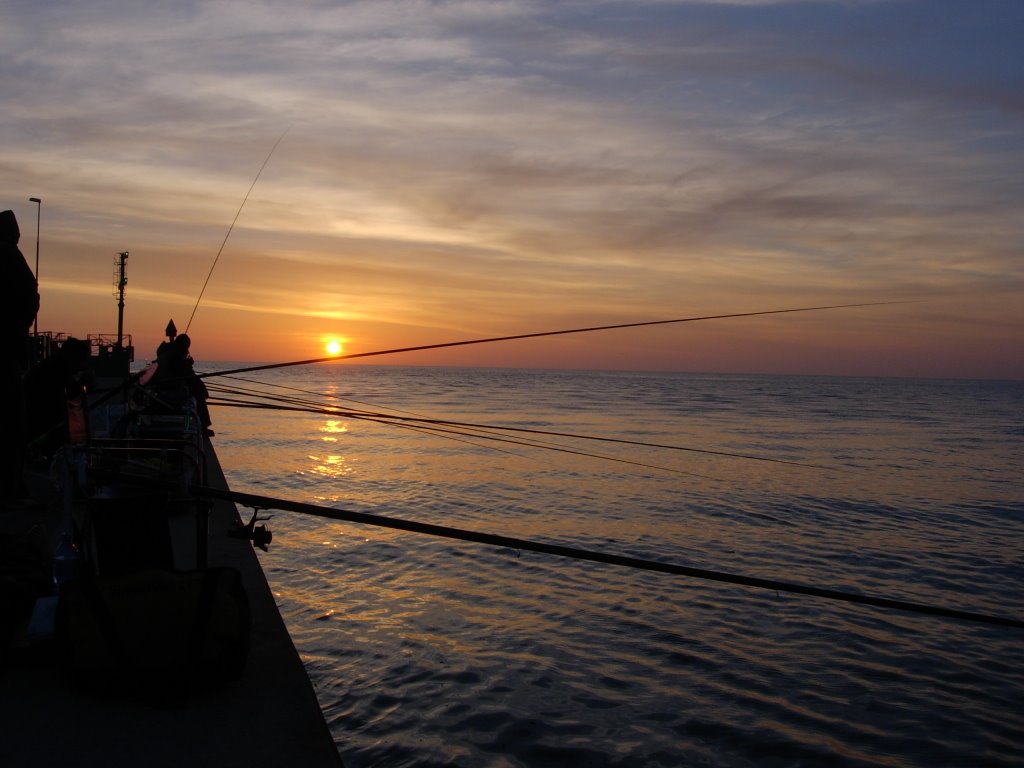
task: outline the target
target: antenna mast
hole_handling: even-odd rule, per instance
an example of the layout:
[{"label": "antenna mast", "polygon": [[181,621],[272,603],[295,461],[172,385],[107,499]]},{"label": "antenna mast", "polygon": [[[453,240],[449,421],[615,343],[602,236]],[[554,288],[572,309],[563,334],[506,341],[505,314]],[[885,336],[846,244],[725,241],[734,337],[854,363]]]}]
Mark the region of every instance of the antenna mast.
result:
[{"label": "antenna mast", "polygon": [[115,264],[114,284],[115,294],[118,300],[118,315],[117,338],[116,350],[120,351],[123,350],[123,318],[125,302],[124,299],[127,281],[126,268],[126,262],[129,255],[129,251],[119,252]]}]

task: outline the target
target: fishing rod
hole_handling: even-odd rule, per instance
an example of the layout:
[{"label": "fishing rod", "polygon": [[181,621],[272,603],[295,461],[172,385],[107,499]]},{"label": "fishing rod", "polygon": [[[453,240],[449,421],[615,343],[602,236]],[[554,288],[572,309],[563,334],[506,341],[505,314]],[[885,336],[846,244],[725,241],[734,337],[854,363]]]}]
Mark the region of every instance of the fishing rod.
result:
[{"label": "fishing rod", "polygon": [[193,486],[190,490],[201,497],[231,501],[255,510],[276,509],[310,515],[333,520],[363,524],[507,548],[534,552],[581,560],[782,592],[812,596],[826,599],[933,616],[1011,627],[1024,628],[1024,620],[978,613],[940,606],[757,577],[651,560],[439,525],[399,518],[395,518],[203,486]]},{"label": "fishing rod", "polygon": [[914,301],[897,301],[873,302],[810,307],[792,308],[647,321],[520,334],[440,343],[324,357],[280,363],[274,363],[199,374],[200,378],[205,378],[289,367],[376,356],[498,342],[609,330],[712,320],[849,308],[915,303]]},{"label": "fishing rod", "polygon": [[[240,205],[211,266],[188,321],[185,331],[187,333],[203,296],[224,248],[243,209],[262,173],[278,146],[290,129],[290,125],[276,141],[260,167]],[[142,371],[134,373],[124,382],[118,386],[110,389],[98,400],[90,404],[89,409],[91,410],[111,399],[139,380],[142,375]]]},{"label": "fishing rod", "polygon": [[262,173],[276,149],[290,129],[289,125],[277,140],[266,157],[241,203],[219,249],[208,273],[184,331],[187,333],[215,268],[224,248],[243,209]]}]

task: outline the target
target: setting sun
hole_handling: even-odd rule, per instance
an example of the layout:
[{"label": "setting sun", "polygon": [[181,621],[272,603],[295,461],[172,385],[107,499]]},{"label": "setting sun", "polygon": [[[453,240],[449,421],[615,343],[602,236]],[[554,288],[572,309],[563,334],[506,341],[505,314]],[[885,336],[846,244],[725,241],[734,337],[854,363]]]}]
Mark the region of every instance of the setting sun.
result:
[{"label": "setting sun", "polygon": [[332,339],[326,343],[326,350],[329,355],[337,355],[341,353],[342,347],[341,343],[337,340]]}]

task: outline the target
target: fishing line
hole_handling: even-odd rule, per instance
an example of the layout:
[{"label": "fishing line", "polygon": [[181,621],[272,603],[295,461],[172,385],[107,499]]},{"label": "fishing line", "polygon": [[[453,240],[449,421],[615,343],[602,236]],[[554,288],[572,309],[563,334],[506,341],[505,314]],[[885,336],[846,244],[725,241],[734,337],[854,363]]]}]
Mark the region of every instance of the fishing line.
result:
[{"label": "fishing line", "polygon": [[208,402],[213,406],[247,408],[309,413],[360,420],[410,430],[418,433],[437,436],[477,447],[526,458],[532,458],[521,453],[504,450],[490,445],[485,445],[465,438],[473,437],[530,448],[537,448],[628,464],[635,466],[718,481],[722,479],[702,474],[594,453],[581,451],[549,441],[500,437],[488,432],[489,427],[463,428],[449,428],[438,424],[416,425],[390,421],[390,415],[361,411],[341,411],[309,407],[296,407],[292,408],[249,401],[217,399]]},{"label": "fishing line", "polygon": [[[415,412],[409,411],[388,406],[382,406],[375,404],[348,397],[343,397],[338,395],[269,382],[237,376],[226,376],[226,378],[264,386],[276,388],[310,395],[329,400],[336,400],[342,402],[349,402],[380,408],[385,408],[388,410],[409,415],[416,416],[422,415]],[[260,393],[271,397],[271,393]],[[253,390],[253,392],[261,392],[258,390]]]},{"label": "fishing line", "polygon": [[[512,432],[586,440],[678,451],[764,462],[813,469],[843,472],[841,468],[731,452],[641,441],[531,428],[493,425],[483,425],[465,422],[395,416],[384,414],[374,414],[373,419],[382,423],[392,424],[413,422],[419,425],[433,425]],[[318,413],[326,415],[347,415],[344,411],[283,406],[275,406],[252,403],[248,407]],[[368,418],[358,412],[349,414],[354,418]],[[230,401],[223,403],[210,401],[210,405],[231,405]]]},{"label": "fishing line", "polygon": [[[353,418],[396,427],[423,434],[437,436],[476,447],[525,458],[523,454],[472,441],[465,438],[478,436],[471,432],[426,427],[403,424],[395,424],[375,418],[373,414],[368,412],[350,412],[336,411],[313,408],[294,408],[244,401],[216,400],[208,404],[216,406],[259,409],[320,414],[340,418]],[[544,447],[531,444],[529,441],[519,441],[489,437],[490,440],[528,447]]]},{"label": "fishing line", "polygon": [[[559,437],[564,437],[644,447],[690,452],[709,455],[781,464],[806,468],[842,471],[838,468],[774,458],[707,449],[701,449],[697,448],[615,438],[519,427],[488,425],[484,427],[463,422],[436,422],[458,426],[474,427]],[[436,420],[409,419],[402,417],[387,417],[395,420],[406,421],[434,421]]]},{"label": "fishing line", "polygon": [[257,371],[359,358],[506,341],[599,331],[710,320],[837,309],[915,303],[914,301],[888,301],[811,307],[795,308],[658,320],[550,331],[441,343],[325,357],[280,363],[274,363],[200,374],[200,378],[231,375]]},{"label": "fishing line", "polygon": [[[322,394],[322,400],[317,400],[285,394],[280,394],[244,387],[225,387],[214,384],[210,384],[208,392],[249,397],[257,397],[269,402],[290,404],[317,409],[338,410],[344,409],[344,413],[364,413],[374,415],[389,415],[379,411],[365,411],[361,409],[354,409],[350,406],[344,406],[344,399]],[[340,401],[336,403],[322,401],[324,399]],[[308,393],[318,395],[320,393]],[[349,402],[360,402],[353,400]]]},{"label": "fishing line", "polygon": [[590,452],[582,451],[548,441],[509,438],[486,433],[485,428],[479,428],[475,431],[445,427],[443,423],[420,425],[397,423],[387,420],[387,414],[378,416],[360,412],[346,412],[282,406],[240,401],[219,401],[211,401],[211,405],[220,406],[320,414],[337,417],[349,417],[365,421],[412,430],[420,433],[436,435],[472,445],[515,455],[522,455],[483,445],[464,439],[460,440],[453,436],[458,435],[464,438],[473,437],[530,448],[537,448],[586,457],[599,459],[646,468],[714,480],[721,479],[702,474]]},{"label": "fishing line", "polygon": [[[706,449],[700,449],[621,439],[552,431],[451,421],[419,417],[407,418],[384,413],[360,411],[346,411],[343,415],[397,426],[399,421],[441,425],[448,427],[457,427],[470,430],[470,434],[488,435],[488,431],[515,431],[519,433],[619,443],[649,448],[680,450],[741,459],[763,461],[807,468],[846,472],[844,469],[795,461]],[[333,406],[327,406],[327,410],[321,410],[319,405],[303,399],[284,397],[241,388],[235,391],[215,385],[210,385],[213,392],[259,396],[274,402],[300,405],[302,411],[329,414],[336,414],[341,412],[332,410]],[[552,441],[533,440],[516,444],[543,448],[553,446],[571,453],[575,451]],[[721,479],[699,473],[687,472],[638,462],[637,465],[715,480]],[[616,460],[599,454],[586,453],[581,455]],[[310,394],[321,394],[293,388],[287,388]],[[228,403],[215,402],[211,405],[227,405]],[[312,406],[312,410],[307,410],[306,406]],[[330,394],[321,396],[333,398]]]},{"label": "fishing line", "polygon": [[342,407],[342,405],[289,395],[272,393],[250,388],[236,386],[228,387],[212,384],[207,387],[210,394],[219,394],[232,396],[257,397],[269,402],[289,404],[314,408],[322,408],[329,409]]},{"label": "fishing line", "polygon": [[[708,480],[721,481],[721,479],[707,475],[653,464],[575,449],[544,441],[512,438],[489,434],[485,431],[462,431],[440,427],[415,426],[395,423],[374,418],[358,417],[368,421],[411,429],[429,434],[471,436],[493,441],[569,454],[589,458],[600,459],[642,468],[674,473]],[[464,440],[472,445],[477,444]]]},{"label": "fishing line", "polygon": [[[522,455],[490,446],[485,446],[465,439],[461,440],[453,436],[476,437],[492,441],[598,459],[649,469],[718,481],[723,479],[699,473],[574,449],[548,441],[517,439],[488,434],[487,429],[500,430],[504,427],[477,427],[475,432],[446,427],[444,421],[417,425],[393,422],[387,414],[376,415],[363,412],[349,412],[297,407],[243,401],[219,400],[209,400],[210,406],[232,407],[318,414],[339,417],[347,417],[439,436],[480,447],[514,455]],[[566,435],[583,439],[599,439],[576,435]],[[455,426],[461,426],[456,422],[451,422]]]},{"label": "fishing line", "polygon": [[756,577],[571,547],[500,535],[346,510],[203,486],[192,486],[191,491],[202,497],[226,500],[259,510],[276,509],[311,515],[329,519],[395,529],[525,551],[529,551],[588,561],[782,592],[807,595],[821,598],[946,618],[950,618],[1024,629],[1024,620],[990,615],[939,606]]},{"label": "fishing line", "polygon": [[271,149],[256,175],[239,208],[232,222],[218,251],[200,292],[185,329],[187,333],[212,275],[228,239],[251,193],[274,152],[289,130],[290,126],[280,136]]},{"label": "fishing line", "polygon": [[[417,433],[441,437],[445,439],[469,445],[475,448],[481,448],[521,458],[529,458],[520,453],[489,445],[483,445],[468,439],[467,433],[450,430],[432,429],[408,425],[395,425],[400,427]],[[526,446],[530,444],[526,442],[517,443],[516,441],[508,440],[506,442]],[[373,419],[365,419],[363,420],[374,421]]]},{"label": "fishing line", "polygon": [[[524,438],[501,437],[493,432],[511,428],[481,425],[477,426],[456,422],[438,422],[439,425],[450,424],[454,427],[450,430],[442,426],[414,428],[430,433],[450,433],[478,437],[489,440],[590,458],[594,458],[639,467],[721,482],[722,478],[686,470],[674,468],[577,449],[552,441]],[[362,417],[357,418],[391,426],[410,427],[410,425],[392,421],[385,413],[384,418]],[[582,435],[567,435],[565,436],[586,440],[597,440],[601,439]]]},{"label": "fishing line", "polygon": [[[210,392],[226,395],[263,397],[273,403],[295,405],[295,409],[278,407],[259,402],[222,399],[212,399],[208,404],[212,406],[259,408],[346,417],[385,425],[409,428],[418,432],[430,434],[470,436],[527,447],[547,449],[593,458],[619,462],[641,467],[718,481],[723,479],[701,473],[687,471],[590,452],[583,452],[553,441],[526,438],[514,440],[507,437],[499,437],[493,432],[504,430],[515,430],[516,428],[423,418],[406,419],[387,413],[365,411],[335,410],[335,406],[321,407],[315,403],[298,398],[284,397],[245,388],[234,389],[211,385]],[[564,433],[559,435],[576,439],[591,440],[602,439],[585,435]],[[658,444],[639,444],[643,447],[663,448]],[[403,421],[422,422],[418,427]],[[462,440],[471,445],[480,445],[467,440]],[[734,456],[738,458],[750,458],[743,456]]]}]

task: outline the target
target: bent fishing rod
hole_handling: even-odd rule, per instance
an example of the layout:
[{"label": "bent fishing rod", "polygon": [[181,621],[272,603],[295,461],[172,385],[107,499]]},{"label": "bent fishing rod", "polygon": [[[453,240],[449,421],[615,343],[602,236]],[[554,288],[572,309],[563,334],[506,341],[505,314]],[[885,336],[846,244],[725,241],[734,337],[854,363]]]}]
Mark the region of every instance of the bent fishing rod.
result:
[{"label": "bent fishing rod", "polygon": [[620,329],[724,319],[852,308],[914,303],[903,299],[902,301],[873,302],[768,310],[656,320],[528,333],[487,338],[464,340],[316,358],[280,363],[274,363],[199,374],[200,378],[235,375],[235,374],[352,359],[498,342]]},{"label": "bent fishing rod", "polygon": [[[187,333],[194,318],[199,305],[227,242],[240,215],[255,186],[278,146],[290,129],[290,125],[276,141],[267,155],[255,176],[232,221],[222,242],[204,282],[186,326],[185,331]],[[89,405],[89,409],[91,410],[115,396],[137,381],[142,375],[141,371],[132,375],[118,386],[109,390],[98,400]]]},{"label": "bent fishing rod", "polygon": [[276,141],[260,167],[240,205],[229,227],[208,273],[184,331],[187,333],[211,278],[226,244],[243,209],[262,173],[278,146],[290,129],[290,125]]},{"label": "bent fishing rod", "polygon": [[[738,574],[535,541],[519,538],[335,508],[204,486],[191,486],[190,491],[201,497],[235,502],[256,511],[274,509],[306,514],[332,520],[369,525],[501,547],[637,569],[789,593],[926,615],[1024,629],[1024,620],[890,598]],[[253,526],[257,519],[255,515],[248,528]]]}]

